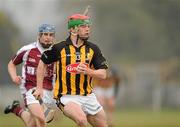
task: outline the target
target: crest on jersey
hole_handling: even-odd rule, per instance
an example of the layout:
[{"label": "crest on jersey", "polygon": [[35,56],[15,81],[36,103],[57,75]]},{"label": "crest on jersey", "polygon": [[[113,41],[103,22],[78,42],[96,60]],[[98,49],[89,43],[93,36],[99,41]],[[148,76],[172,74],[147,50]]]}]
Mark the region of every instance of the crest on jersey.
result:
[{"label": "crest on jersey", "polygon": [[76,54],[76,60],[81,60],[81,53],[79,52],[74,53]]}]

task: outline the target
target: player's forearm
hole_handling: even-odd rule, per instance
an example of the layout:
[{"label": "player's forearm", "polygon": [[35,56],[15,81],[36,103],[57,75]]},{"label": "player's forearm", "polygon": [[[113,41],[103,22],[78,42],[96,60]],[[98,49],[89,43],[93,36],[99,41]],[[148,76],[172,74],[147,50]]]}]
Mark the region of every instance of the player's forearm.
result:
[{"label": "player's forearm", "polygon": [[36,76],[37,80],[37,87],[38,89],[42,89],[43,85],[43,81],[46,70],[47,66],[48,65],[44,64],[40,59],[37,69],[37,76],[36,74],[37,78]]},{"label": "player's forearm", "polygon": [[90,69],[88,75],[90,75],[92,77],[100,79],[106,79],[107,77],[107,73],[105,69],[100,69],[96,70]]},{"label": "player's forearm", "polygon": [[12,80],[14,81],[17,76],[16,65],[13,64],[12,59],[8,64],[8,72]]}]

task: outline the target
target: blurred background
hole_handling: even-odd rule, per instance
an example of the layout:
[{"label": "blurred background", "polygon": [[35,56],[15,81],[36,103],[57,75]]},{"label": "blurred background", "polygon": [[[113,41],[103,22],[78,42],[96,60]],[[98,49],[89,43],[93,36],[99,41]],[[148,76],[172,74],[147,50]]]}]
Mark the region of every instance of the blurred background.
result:
[{"label": "blurred background", "polygon": [[[0,73],[0,114],[3,114],[4,107],[15,99],[21,99],[18,87],[15,86],[10,79],[7,70],[7,64],[15,52],[22,46],[31,42],[36,41],[37,37],[38,26],[43,23],[55,24],[57,31],[56,36],[57,42],[65,39],[68,35],[67,24],[67,17],[75,13],[83,13],[87,5],[91,6],[89,14],[92,21],[92,32],[90,41],[94,42],[100,47],[110,66],[116,67],[119,72],[121,79],[117,100],[116,109],[126,111],[144,109],[149,112],[174,111],[175,117],[173,117],[174,122],[170,123],[168,127],[176,127],[173,123],[180,125],[180,43],[180,0],[95,0],[15,0],[0,0]],[[132,127],[136,125],[133,124]]]}]

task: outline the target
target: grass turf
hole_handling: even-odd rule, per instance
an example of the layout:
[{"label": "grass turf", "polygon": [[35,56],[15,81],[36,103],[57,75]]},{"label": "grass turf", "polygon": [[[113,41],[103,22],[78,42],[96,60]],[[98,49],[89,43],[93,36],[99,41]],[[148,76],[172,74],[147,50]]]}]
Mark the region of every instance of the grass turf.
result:
[{"label": "grass turf", "polygon": [[[126,111],[116,111],[114,115],[114,123],[115,127],[180,127],[180,111],[175,110],[173,111],[167,110],[159,112],[143,111],[132,111],[128,110]],[[23,122],[13,114],[9,114],[7,115],[1,114],[0,117],[0,127],[20,127],[24,126]],[[76,126],[73,121],[66,117],[61,115],[60,118],[57,119],[51,123],[46,126],[48,127],[76,127]]]}]

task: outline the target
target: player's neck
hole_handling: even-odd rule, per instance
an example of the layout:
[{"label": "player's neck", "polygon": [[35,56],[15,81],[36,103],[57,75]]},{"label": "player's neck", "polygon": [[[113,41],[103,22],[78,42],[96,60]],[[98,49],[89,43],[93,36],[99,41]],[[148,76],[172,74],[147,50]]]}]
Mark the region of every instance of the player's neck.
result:
[{"label": "player's neck", "polygon": [[74,46],[77,47],[81,47],[79,46],[83,45],[84,41],[79,38],[76,37],[78,36],[75,36],[71,35],[71,40]]}]

